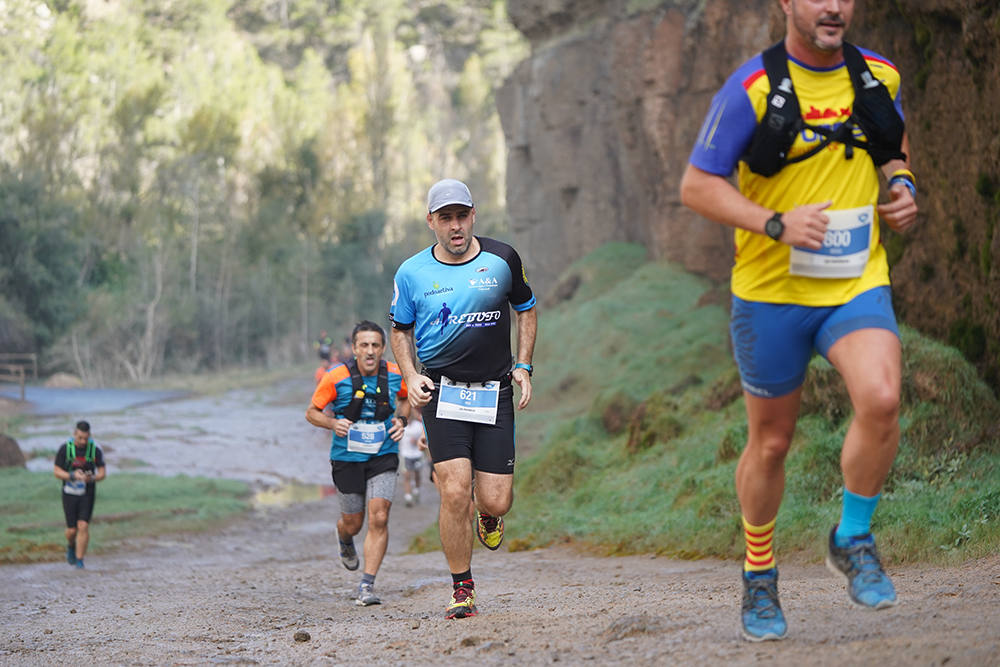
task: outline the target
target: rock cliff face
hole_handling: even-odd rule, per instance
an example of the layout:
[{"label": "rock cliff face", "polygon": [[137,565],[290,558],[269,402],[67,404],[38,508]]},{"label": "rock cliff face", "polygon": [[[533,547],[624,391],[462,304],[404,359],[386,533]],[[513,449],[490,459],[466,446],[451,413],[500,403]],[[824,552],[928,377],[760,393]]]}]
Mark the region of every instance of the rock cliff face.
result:
[{"label": "rock cliff face", "polygon": [[[508,144],[508,209],[514,233],[535,284],[543,295],[566,264],[609,240],[644,242],[653,257],[678,261],[692,271],[725,282],[731,262],[731,232],[688,211],[679,203],[678,186],[689,153],[712,96],[734,67],[784,34],[784,19],[776,0],[672,0],[508,0],[510,18],[532,43],[532,54],[499,90],[498,105]],[[995,388],[1000,384],[1000,240],[996,228],[1000,218],[1000,8],[994,0],[897,0],[891,3],[858,2],[850,38],[893,59],[903,75],[903,98],[920,195],[921,227],[907,236],[885,234],[893,269],[897,312],[902,320],[959,347]]]}]

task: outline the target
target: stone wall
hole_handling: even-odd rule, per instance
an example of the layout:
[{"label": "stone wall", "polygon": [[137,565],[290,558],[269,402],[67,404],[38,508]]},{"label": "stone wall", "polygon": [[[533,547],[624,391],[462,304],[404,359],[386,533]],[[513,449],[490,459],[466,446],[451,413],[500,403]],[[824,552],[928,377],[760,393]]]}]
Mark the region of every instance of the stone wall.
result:
[{"label": "stone wall", "polygon": [[[512,229],[534,285],[543,296],[568,263],[611,239],[645,243],[652,257],[678,261],[692,271],[724,282],[731,263],[731,232],[682,208],[677,189],[689,153],[712,95],[736,66],[783,34],[784,21],[776,0],[747,0],[739,3],[720,0],[508,0],[509,16],[531,42],[532,54],[499,90],[498,106],[508,144],[507,197]],[[850,38],[893,59],[903,73],[903,94],[922,211],[920,229],[905,237],[887,233],[900,318],[959,347],[997,387],[1000,332],[1000,237],[994,230],[1000,218],[1000,7],[981,0],[897,0],[892,3],[859,2]]]}]

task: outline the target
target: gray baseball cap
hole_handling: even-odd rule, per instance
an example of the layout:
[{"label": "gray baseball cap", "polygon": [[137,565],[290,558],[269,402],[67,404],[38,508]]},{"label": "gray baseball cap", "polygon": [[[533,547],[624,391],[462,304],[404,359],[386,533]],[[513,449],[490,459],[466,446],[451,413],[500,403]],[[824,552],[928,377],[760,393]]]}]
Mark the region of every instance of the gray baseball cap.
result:
[{"label": "gray baseball cap", "polygon": [[470,207],[474,207],[469,188],[462,182],[455,179],[443,179],[434,184],[428,192],[428,212],[432,213],[446,206],[456,204]]}]

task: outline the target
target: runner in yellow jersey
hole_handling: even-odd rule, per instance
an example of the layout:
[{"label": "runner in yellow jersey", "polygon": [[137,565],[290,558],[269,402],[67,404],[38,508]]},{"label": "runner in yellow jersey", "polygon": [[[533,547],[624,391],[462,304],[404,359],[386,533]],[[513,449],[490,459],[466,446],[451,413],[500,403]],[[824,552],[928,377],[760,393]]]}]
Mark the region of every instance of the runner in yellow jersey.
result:
[{"label": "runner in yellow jersey", "polygon": [[[891,299],[887,260],[879,235],[879,219],[898,232],[908,230],[917,218],[915,178],[908,168],[908,143],[903,131],[899,73],[888,59],[843,41],[855,8],[852,0],[780,0],[786,19],[785,40],[740,66],[717,93],[699,135],[681,185],[682,202],[706,217],[735,229],[731,334],[743,385],[748,421],[748,440],[737,467],[736,483],[747,544],[743,572],[742,636],[751,641],[785,638],[787,626],[778,598],[776,566],[771,543],[784,486],[784,463],[796,424],[806,368],[814,349],[827,358],[843,377],[855,412],[842,446],[843,500],[841,518],[829,535],[827,566],[847,579],[849,598],[860,606],[877,609],[896,604],[895,588],[882,568],[871,530],[871,518],[898,447],[901,351]],[[889,201],[878,205],[880,170],[888,180]],[[737,188],[726,179],[737,170]]]}]

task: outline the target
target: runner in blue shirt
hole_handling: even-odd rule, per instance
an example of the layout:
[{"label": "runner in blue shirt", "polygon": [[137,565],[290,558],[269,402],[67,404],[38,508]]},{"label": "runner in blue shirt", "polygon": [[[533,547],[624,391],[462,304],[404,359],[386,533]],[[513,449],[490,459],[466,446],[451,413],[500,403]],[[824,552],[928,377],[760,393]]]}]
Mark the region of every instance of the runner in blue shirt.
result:
[{"label": "runner in blue shirt", "polygon": [[[537,326],[535,299],[516,251],[508,244],[472,234],[476,211],[467,185],[454,179],[444,179],[429,190],[427,222],[438,242],[405,261],[396,272],[390,316],[393,328],[390,337],[392,351],[406,381],[411,406],[421,409],[441,501],[438,529],[453,580],[453,593],[445,618],[461,618],[477,614],[471,566],[472,536],[469,501],[475,487],[476,534],[485,547],[495,551],[503,539],[503,518],[513,502],[514,437],[513,382],[520,386],[519,410],[531,401],[531,362]],[[516,364],[512,356],[510,341],[511,309],[515,311],[518,343]]]},{"label": "runner in blue shirt", "polygon": [[368,529],[364,543],[364,568],[355,603],[365,607],[382,602],[374,590],[375,579],[388,546],[388,520],[396,484],[398,464],[398,442],[402,436],[411,407],[405,401],[407,389],[397,364],[382,360],[386,339],[382,326],[366,320],[357,324],[352,332],[353,358],[330,369],[320,379],[306,412],[306,418],[312,425],[332,431],[330,457],[332,478],[340,499],[341,517],[336,523],[341,561],[348,570],[356,570],[360,565],[353,539],[361,530],[367,505]]}]

